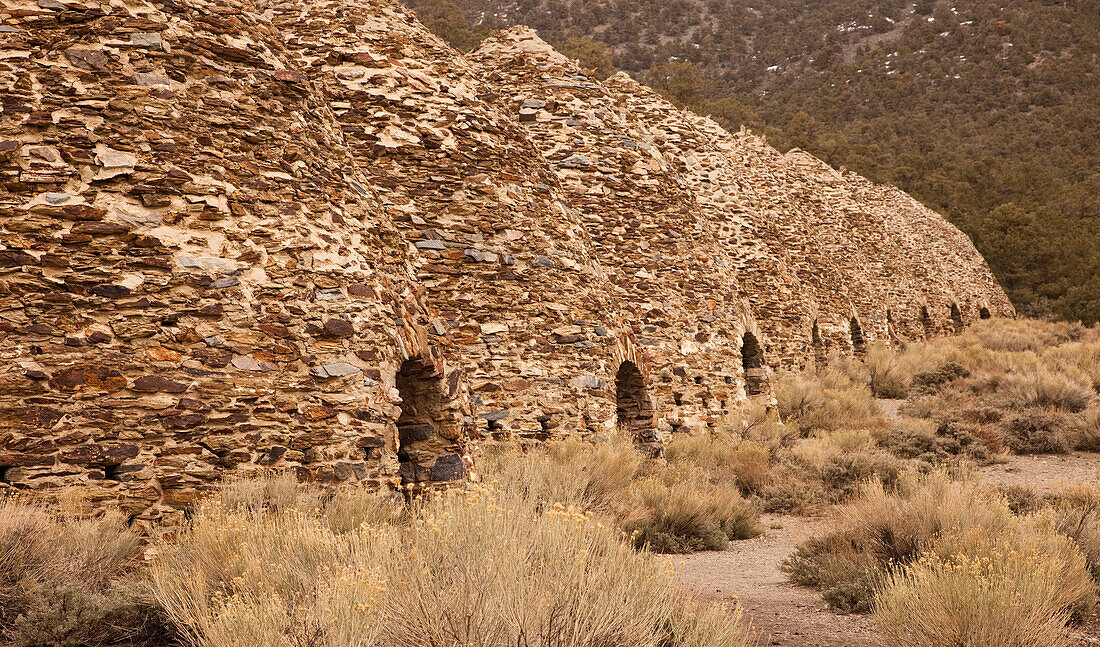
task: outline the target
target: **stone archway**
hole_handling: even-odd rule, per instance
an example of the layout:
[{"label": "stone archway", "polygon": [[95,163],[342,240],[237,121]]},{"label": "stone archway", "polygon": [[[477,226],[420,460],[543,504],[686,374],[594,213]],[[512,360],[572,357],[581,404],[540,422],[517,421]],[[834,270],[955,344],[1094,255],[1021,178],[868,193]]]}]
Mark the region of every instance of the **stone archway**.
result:
[{"label": "stone archway", "polygon": [[990,311],[984,306],[980,308],[979,314],[979,318],[983,320],[990,319],[991,317]]},{"label": "stone archway", "polygon": [[763,348],[753,333],[747,332],[743,333],[741,349],[742,362],[745,378],[745,394],[750,398],[766,394],[770,391],[767,376],[767,368]]},{"label": "stone archway", "polygon": [[828,365],[828,360],[824,345],[823,339],[820,333],[818,320],[814,319],[811,330],[811,339],[814,356],[814,363],[817,368],[823,368]]},{"label": "stone archway", "polygon": [[952,303],[950,307],[950,316],[953,328],[955,333],[962,332],[965,327],[961,311],[956,303]]},{"label": "stone archway", "polygon": [[461,436],[462,418],[451,399],[443,376],[432,361],[421,358],[412,358],[403,362],[396,375],[395,383],[401,399],[400,414],[397,424],[397,452],[402,483],[413,493],[425,483],[461,480],[466,473],[458,441]]},{"label": "stone archway", "polygon": [[616,401],[616,423],[618,428],[629,435],[640,446],[656,446],[657,438],[655,420],[655,412],[647,391],[644,377],[636,364],[624,360],[619,366],[615,379]]},{"label": "stone archway", "polygon": [[927,306],[921,305],[921,323],[923,328],[925,339],[934,337],[934,327]]},{"label": "stone archway", "polygon": [[849,324],[853,355],[858,357],[863,356],[866,352],[866,338],[857,317],[854,316],[850,318]]}]

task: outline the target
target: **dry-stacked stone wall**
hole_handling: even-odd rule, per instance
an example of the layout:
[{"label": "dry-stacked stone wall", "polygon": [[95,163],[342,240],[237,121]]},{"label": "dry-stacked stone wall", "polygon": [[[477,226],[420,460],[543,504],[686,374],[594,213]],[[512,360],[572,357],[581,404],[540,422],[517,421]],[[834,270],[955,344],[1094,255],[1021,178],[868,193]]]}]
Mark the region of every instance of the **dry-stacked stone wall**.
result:
[{"label": "dry-stacked stone wall", "polygon": [[466,368],[478,413],[479,429],[494,436],[536,438],[604,429],[615,420],[615,371],[622,358],[632,354],[632,345],[622,337],[604,275],[592,255],[588,233],[563,201],[557,180],[518,125],[490,104],[493,87],[483,84],[464,59],[415,21],[398,2],[389,0],[341,1],[317,3],[269,2],[285,42],[332,107],[355,158],[377,190],[406,238],[417,274]]},{"label": "dry-stacked stone wall", "polygon": [[497,89],[500,108],[522,124],[556,173],[571,203],[593,238],[595,254],[611,279],[613,296],[643,350],[660,416],[658,426],[671,430],[703,429],[717,424],[730,408],[754,396],[766,401],[771,395],[760,330],[742,298],[734,263],[713,233],[714,226],[678,174],[676,162],[651,143],[640,115],[529,30],[514,29],[484,41],[470,59],[481,65],[489,82]]},{"label": "dry-stacked stone wall", "polygon": [[790,261],[790,241],[785,239],[776,221],[750,199],[744,176],[734,165],[734,159],[719,147],[711,136],[696,126],[697,117],[678,109],[648,88],[620,72],[603,83],[626,113],[637,116],[646,143],[657,148],[685,185],[693,192],[699,214],[739,282],[741,295],[748,304],[762,330],[768,363],[780,370],[802,369],[814,360],[810,341],[812,322],[817,314],[815,300],[792,269]]},{"label": "dry-stacked stone wall", "polygon": [[[132,514],[151,520],[185,506],[226,474],[290,467],[306,480],[364,482],[374,486],[462,477],[461,440],[471,412],[462,397],[461,371],[433,343],[446,328],[422,304],[421,291],[410,279],[404,243],[346,152],[340,130],[304,74],[293,68],[276,32],[249,4],[190,1],[183,3],[46,3],[8,8],[0,38],[0,185],[0,345],[0,480],[3,486],[39,490],[68,486],[85,487],[93,498],[113,498]],[[405,361],[414,361],[435,390],[434,427],[399,446],[396,425],[402,405],[395,374]]]},{"label": "dry-stacked stone wall", "polygon": [[680,111],[623,75],[601,84],[525,30],[511,30],[487,42],[471,61],[449,49],[394,1],[158,0],[143,1],[5,0],[0,24],[0,491],[82,489],[93,502],[114,501],[143,523],[175,517],[227,475],[291,468],[303,479],[406,490],[465,477],[479,437],[544,439],[623,428],[656,453],[663,431],[706,429],[749,398],[771,403],[770,373],[824,361],[829,352],[860,353],[867,344],[955,331],[984,316],[1013,314],[1011,306],[966,236],[906,194],[827,167],[799,151],[784,156],[750,133],[728,133],[708,119]]}]

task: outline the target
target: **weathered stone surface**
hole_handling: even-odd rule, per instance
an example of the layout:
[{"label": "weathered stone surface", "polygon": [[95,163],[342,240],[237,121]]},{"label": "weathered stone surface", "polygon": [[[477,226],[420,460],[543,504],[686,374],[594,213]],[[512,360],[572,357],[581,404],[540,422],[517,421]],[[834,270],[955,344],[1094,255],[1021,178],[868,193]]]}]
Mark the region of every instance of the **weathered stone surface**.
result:
[{"label": "weathered stone surface", "polygon": [[[396,372],[412,356],[459,378],[448,405],[459,420],[472,415],[447,329],[438,334],[407,255],[408,247],[368,178],[350,155],[344,135],[258,3],[232,0],[213,9],[202,1],[160,4],[91,2],[62,22],[41,19],[42,9],[22,12],[18,0],[0,20],[0,256],[0,343],[6,359],[0,365],[0,464],[16,489],[53,491],[63,485],[98,488],[97,501],[115,500],[146,522],[173,516],[212,488],[226,470],[293,469],[304,478],[360,481],[378,488],[398,485]],[[445,457],[465,451],[466,434],[457,428],[451,439],[431,450]],[[373,349],[363,364],[347,362],[349,351]],[[436,455],[419,457],[430,471]],[[342,294],[356,284],[353,301]]]},{"label": "weathered stone surface", "polygon": [[145,522],[178,516],[228,473],[288,468],[304,479],[391,488],[464,478],[479,437],[538,439],[625,427],[654,452],[664,431],[708,428],[749,397],[770,401],[770,371],[803,367],[829,350],[849,354],[868,341],[910,339],[960,329],[985,310],[1011,316],[1012,308],[966,236],[901,192],[828,167],[798,150],[783,155],[749,133],[728,133],[707,119],[680,111],[622,74],[599,83],[525,29],[505,31],[467,58],[448,48],[394,0],[226,0],[215,7],[199,0],[154,4],[93,1],[73,10],[51,0],[14,0],[0,30],[0,345],[0,465],[11,488],[48,491],[67,485],[94,488],[96,501],[113,500]]}]

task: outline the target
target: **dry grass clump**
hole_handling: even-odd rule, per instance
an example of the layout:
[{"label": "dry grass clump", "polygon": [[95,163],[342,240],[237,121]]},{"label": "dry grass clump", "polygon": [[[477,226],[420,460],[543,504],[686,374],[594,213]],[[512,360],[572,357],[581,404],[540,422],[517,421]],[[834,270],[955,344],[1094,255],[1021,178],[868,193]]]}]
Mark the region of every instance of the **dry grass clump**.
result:
[{"label": "dry grass clump", "polygon": [[[667,464],[645,460],[627,439],[617,436],[596,443],[577,440],[554,441],[524,452],[515,448],[498,452],[485,462],[485,480],[536,505],[560,504],[599,513],[628,532],[636,545],[656,551],[676,553],[724,549],[730,541],[759,535],[759,510],[743,498],[738,486],[748,488],[768,479],[770,451],[763,445],[724,433],[707,436],[680,436],[669,447]],[[766,424],[751,424],[753,435],[769,434]]]},{"label": "dry grass clump", "polygon": [[93,646],[114,644],[125,640],[138,646],[166,632],[159,616],[141,586],[140,573],[142,548],[140,538],[128,530],[125,517],[115,511],[91,518],[83,518],[66,509],[49,509],[39,504],[12,499],[0,500],[0,641],[10,646]]},{"label": "dry grass clump", "polygon": [[881,426],[883,422],[873,393],[869,387],[838,368],[829,367],[815,374],[789,375],[779,381],[775,388],[778,413],[787,424],[796,426],[805,434],[813,430],[864,429]]},{"label": "dry grass clump", "polygon": [[619,516],[629,507],[630,489],[635,480],[642,475],[645,459],[625,436],[615,434],[601,441],[593,442],[573,438],[550,442],[526,451],[514,445],[498,446],[482,460],[480,466],[483,481],[497,484],[504,489],[535,501],[563,504]]},{"label": "dry grass clump", "polygon": [[[915,395],[905,409],[906,415],[931,420],[937,425],[936,442],[929,446],[927,434],[908,434],[893,440],[878,438],[884,446],[898,447],[902,453],[911,455],[919,445],[925,445],[924,458],[934,458],[941,453],[962,454],[979,461],[990,460],[1005,449],[1019,453],[1054,453],[1100,446],[1100,434],[1092,424],[1100,366],[1100,329],[1088,329],[1078,325],[1028,321],[989,320],[978,323],[962,335],[909,346],[901,353],[899,363],[912,371],[911,390]],[[939,441],[945,438],[958,440],[957,448]]]},{"label": "dry grass clump", "polygon": [[404,524],[366,522],[355,528],[339,531],[325,521],[324,502],[320,514],[305,514],[291,506],[232,507],[216,499],[203,505],[176,545],[164,546],[153,567],[154,589],[192,646],[211,647],[246,645],[407,646],[620,645],[701,647],[750,644],[751,633],[738,610],[699,610],[679,592],[674,576],[663,563],[634,550],[622,533],[596,515],[558,504],[539,506],[527,496],[480,487],[450,491],[416,503]]},{"label": "dry grass clump", "polygon": [[715,433],[711,434],[685,434],[674,437],[666,447],[665,456],[671,468],[703,471],[711,482],[736,485],[742,494],[749,495],[758,493],[772,478],[771,462],[773,451],[766,445],[756,441],[744,440],[730,434]]},{"label": "dry grass clump", "polygon": [[1060,495],[1051,512],[1052,521],[1057,531],[1070,538],[1077,544],[1085,558],[1088,567],[1094,579],[1100,583],[1100,488],[1086,485],[1077,485]]},{"label": "dry grass clump", "polygon": [[875,396],[879,398],[892,399],[904,399],[909,394],[911,374],[903,368],[898,354],[890,348],[877,344],[872,344],[863,359],[868,373],[868,385]]},{"label": "dry grass clump", "polygon": [[1002,497],[983,489],[974,479],[955,480],[946,472],[939,471],[923,476],[905,474],[893,492],[874,482],[868,485],[859,499],[842,509],[836,529],[802,544],[784,566],[794,581],[820,588],[828,604],[843,612],[873,611],[888,644],[902,646],[1021,645],[1028,639],[1042,645],[1059,645],[1067,623],[1086,614],[1095,600],[1096,587],[1087,570],[1088,563],[1076,543],[1061,530],[1062,524],[1048,515],[1016,516]]},{"label": "dry grass clump", "polygon": [[874,616],[888,645],[899,647],[952,647],[958,645],[993,647],[1068,647],[1066,624],[1092,602],[1096,586],[1088,579],[1082,555],[1068,538],[1032,524],[1024,523],[1017,535],[1005,540],[992,539],[976,529],[962,535],[946,535],[918,560],[887,575],[874,603]]},{"label": "dry grass clump", "polygon": [[1094,396],[1091,385],[1071,377],[1064,372],[1045,369],[1039,369],[1022,374],[1006,375],[1000,383],[999,393],[1008,400],[1010,405],[1021,407],[1038,407],[1074,413],[1084,411]]},{"label": "dry grass clump", "polygon": [[1100,452],[1100,406],[1092,406],[1085,412],[1083,423],[1076,443],[1077,449],[1085,451]]},{"label": "dry grass clump", "polygon": [[912,386],[917,393],[929,394],[934,393],[944,386],[956,380],[970,376],[970,371],[957,362],[953,361],[947,361],[932,369],[919,372],[913,375],[911,379]]},{"label": "dry grass clump", "polygon": [[943,531],[962,532],[977,527],[999,535],[1011,522],[1012,513],[1003,502],[982,491],[975,480],[954,481],[946,472],[938,471],[925,476],[905,473],[891,492],[880,483],[870,482],[863,490],[860,497],[841,510],[837,527],[832,531],[803,543],[783,565],[795,582],[819,588],[830,605],[843,612],[864,612],[869,611],[877,580],[891,564],[913,562]]},{"label": "dry grass clump", "polygon": [[762,532],[757,509],[742,497],[734,484],[709,484],[700,479],[679,478],[669,481],[658,478],[650,478],[637,483],[634,489],[635,504],[622,522],[622,527],[632,538],[636,546],[664,553],[684,553],[702,550],[725,550],[730,540],[748,539],[757,536]]}]

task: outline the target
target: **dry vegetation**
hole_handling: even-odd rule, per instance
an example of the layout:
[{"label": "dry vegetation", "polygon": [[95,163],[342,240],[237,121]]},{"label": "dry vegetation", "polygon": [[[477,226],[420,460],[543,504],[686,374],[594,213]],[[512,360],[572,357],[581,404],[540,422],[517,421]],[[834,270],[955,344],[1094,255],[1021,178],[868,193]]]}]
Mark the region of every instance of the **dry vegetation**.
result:
[{"label": "dry vegetation", "polygon": [[[7,502],[0,516],[0,554],[4,559],[2,642],[20,645],[107,645],[144,635],[196,647],[515,646],[618,645],[644,647],[709,647],[751,645],[752,631],[737,609],[700,607],[683,596],[668,565],[634,548],[628,538],[602,515],[561,504],[545,505],[525,493],[484,486],[452,490],[405,507],[364,491],[329,492],[296,483],[290,475],[277,475],[261,480],[230,483],[196,510],[189,525],[172,541],[154,542],[147,567],[141,560],[141,542],[113,515],[80,522],[19,501]],[[75,608],[82,611],[71,617],[62,612]]]},{"label": "dry vegetation", "polygon": [[[167,541],[154,541],[148,551],[117,514],[82,519],[67,506],[48,507],[16,499],[0,503],[0,645],[161,645],[173,640],[197,647],[427,645],[649,645],[659,647],[751,644],[753,634],[736,609],[700,609],[679,591],[673,574],[649,553],[717,549],[761,533],[760,511],[813,514],[841,507],[833,530],[802,545],[785,564],[793,580],[816,588],[840,612],[872,612],[891,645],[1065,645],[1065,628],[1091,608],[1100,576],[1100,491],[1081,486],[1050,496],[1023,489],[993,492],[974,479],[969,464],[1000,460],[1008,452],[1100,450],[1100,331],[1064,324],[993,320],[975,326],[959,337],[914,344],[897,352],[872,346],[863,362],[833,358],[827,368],[778,381],[775,410],[747,406],[708,434],[676,436],[667,446],[664,461],[645,460],[624,437],[561,441],[526,449],[504,444],[485,450],[475,484],[408,505],[358,490],[323,491],[282,476],[230,483],[194,511],[189,525]],[[905,399],[895,406],[883,407],[882,398]]]}]

